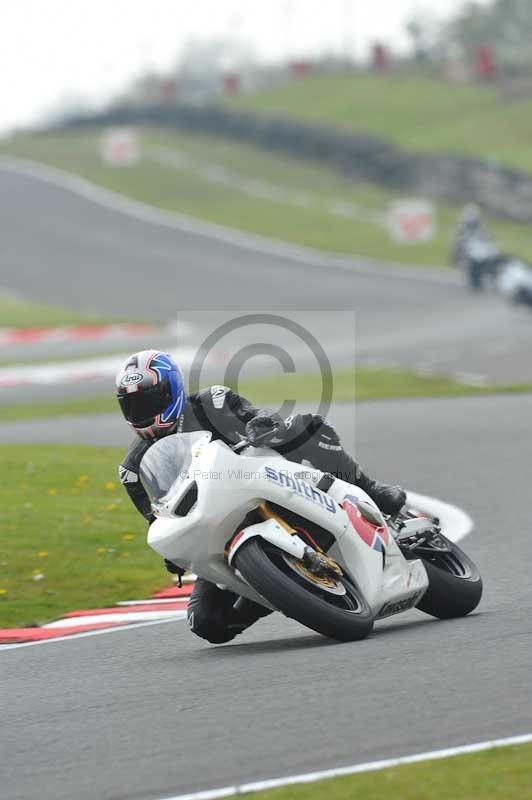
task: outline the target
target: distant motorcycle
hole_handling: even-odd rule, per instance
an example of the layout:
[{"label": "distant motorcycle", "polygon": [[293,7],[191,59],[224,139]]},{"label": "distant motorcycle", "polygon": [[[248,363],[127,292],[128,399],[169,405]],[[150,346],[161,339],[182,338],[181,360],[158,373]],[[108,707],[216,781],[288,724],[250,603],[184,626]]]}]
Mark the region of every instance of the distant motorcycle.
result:
[{"label": "distant motorcycle", "polygon": [[516,304],[524,304],[532,306],[532,266],[518,258],[511,258],[501,267],[497,280],[497,287],[500,293],[509,301]]},{"label": "distant motorcycle", "polygon": [[500,268],[506,261],[508,257],[502,254],[497,246],[490,238],[473,236],[457,242],[453,254],[453,262],[455,267],[463,271],[466,277],[467,283],[471,288],[478,291],[484,288],[486,277],[496,279]]},{"label": "distant motorcycle", "polygon": [[477,567],[461,549],[444,536],[437,521],[408,512],[393,518],[384,517],[369,496],[358,487],[288,460],[269,448],[251,447],[247,440],[232,448],[219,441],[211,441],[211,434],[203,431],[168,436],[151,446],[141,462],[140,477],[151,501],[156,520],[149,526],[148,543],[159,555],[221,587],[296,620],[308,628],[333,639],[344,641],[361,640],[371,632],[375,621],[415,608],[442,619],[464,616],[474,610],[482,597],[482,581]]}]

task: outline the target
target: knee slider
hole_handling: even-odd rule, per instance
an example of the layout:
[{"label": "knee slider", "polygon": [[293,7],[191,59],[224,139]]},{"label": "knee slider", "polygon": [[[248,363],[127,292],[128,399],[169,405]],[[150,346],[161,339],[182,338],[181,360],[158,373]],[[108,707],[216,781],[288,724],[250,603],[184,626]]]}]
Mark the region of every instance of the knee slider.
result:
[{"label": "knee slider", "polygon": [[213,644],[219,644],[231,641],[235,637],[236,632],[221,625],[207,613],[203,613],[193,608],[189,608],[187,612],[187,622],[190,629],[197,636]]}]

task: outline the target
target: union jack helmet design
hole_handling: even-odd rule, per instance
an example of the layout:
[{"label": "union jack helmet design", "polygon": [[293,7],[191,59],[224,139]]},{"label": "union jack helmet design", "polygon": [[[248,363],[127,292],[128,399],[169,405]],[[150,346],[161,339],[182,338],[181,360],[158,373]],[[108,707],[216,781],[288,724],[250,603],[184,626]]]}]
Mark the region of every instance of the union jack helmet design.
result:
[{"label": "union jack helmet design", "polygon": [[185,389],[183,375],[178,365],[170,355],[154,350],[146,350],[133,355],[126,361],[116,376],[116,393],[123,415],[129,424],[141,438],[156,439],[173,432],[179,417],[185,409],[188,399]]}]

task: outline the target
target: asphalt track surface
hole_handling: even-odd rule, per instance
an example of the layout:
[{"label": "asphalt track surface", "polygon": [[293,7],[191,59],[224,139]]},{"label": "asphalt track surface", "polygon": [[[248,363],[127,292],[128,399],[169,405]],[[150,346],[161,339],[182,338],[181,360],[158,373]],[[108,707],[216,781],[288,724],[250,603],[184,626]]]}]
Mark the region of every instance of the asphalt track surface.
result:
[{"label": "asphalt track surface", "polygon": [[[529,357],[532,317],[527,310],[511,308],[495,295],[475,296],[466,291],[456,275],[440,270],[383,270],[360,259],[335,258],[288,246],[263,246],[262,251],[242,238],[214,234],[207,236],[119,212],[50,182],[13,171],[0,164],[0,216],[2,227],[0,286],[30,299],[89,311],[161,323],[178,316],[197,328],[199,334],[209,329],[210,313],[221,308],[246,312],[312,311],[314,318],[319,311],[319,329],[323,342],[337,363],[352,362],[354,352],[359,363],[394,363],[442,372],[477,374],[492,382],[532,382],[532,361]],[[356,312],[356,342],[346,337],[341,312]],[[59,392],[56,388],[43,391],[44,396]],[[5,391],[4,396],[11,400],[17,396]]]},{"label": "asphalt track surface", "polygon": [[[331,417],[366,468],[385,480],[399,480],[412,489],[455,503],[473,516],[477,528],[464,547],[478,563],[485,581],[485,593],[479,612],[463,620],[439,622],[415,612],[378,624],[368,641],[346,645],[332,644],[276,614],[226,646],[211,646],[192,636],[181,622],[1,652],[2,796],[12,799],[135,798],[150,800],[188,791],[380,759],[531,731],[532,591],[528,574],[532,547],[528,507],[532,447],[529,434],[531,397],[499,395],[490,397],[378,402],[357,407],[333,407]],[[527,318],[517,315],[509,331],[492,329],[489,314],[507,314],[505,306],[477,303],[450,281],[426,282],[312,268],[234,248],[142,224],[108,212],[43,184],[1,173],[0,211],[9,215],[2,247],[2,284],[36,298],[117,312],[124,301],[140,314],[156,304],[146,302],[149,281],[162,315],[172,313],[170,293],[154,290],[157,270],[177,278],[180,264],[196,258],[187,299],[195,302],[207,277],[229,270],[231,281],[219,281],[215,289],[226,302],[251,304],[259,295],[265,304],[303,307],[342,308],[362,298],[359,325],[368,352],[409,353],[408,340],[431,333],[430,321],[446,333],[454,366],[481,373],[487,363],[502,378],[494,352],[497,335],[512,350],[500,361],[529,370],[522,345]],[[40,422],[0,427],[0,440],[25,433],[33,440],[125,443],[128,434],[119,419],[106,417],[101,420]],[[132,280],[125,289],[112,264],[131,265]],[[435,299],[456,314],[453,325],[436,314]],[[104,291],[94,278],[100,268],[110,277]],[[143,256],[149,251],[156,267],[146,276]],[[241,279],[252,263],[254,283]],[[471,348],[457,346],[468,331]],[[23,229],[31,215],[32,235]],[[371,341],[382,343],[371,352]]]},{"label": "asphalt track surface", "polygon": [[[359,405],[356,417],[356,450],[364,464],[387,480],[401,479],[408,487],[458,504],[475,518],[476,530],[463,545],[480,566],[486,590],[478,613],[462,620],[439,622],[416,612],[377,625],[371,639],[355,644],[333,644],[278,616],[261,622],[230,645],[212,646],[192,636],[183,622],[0,652],[3,750],[2,784],[7,798],[154,799],[183,792],[385,758],[531,731],[532,590],[529,577],[531,549],[530,514],[525,500],[529,495],[532,446],[523,426],[529,423],[532,400],[531,396],[497,396],[480,398],[415,400]],[[337,406],[331,412],[348,446],[355,443],[353,409]],[[121,422],[108,417],[106,431],[116,444],[126,440]],[[85,441],[95,440],[89,421],[71,435]]]}]

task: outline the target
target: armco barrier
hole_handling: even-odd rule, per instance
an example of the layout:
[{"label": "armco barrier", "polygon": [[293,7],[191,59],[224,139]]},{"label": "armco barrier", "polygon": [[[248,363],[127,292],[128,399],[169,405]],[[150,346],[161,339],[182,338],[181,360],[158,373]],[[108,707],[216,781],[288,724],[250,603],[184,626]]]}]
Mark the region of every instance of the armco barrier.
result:
[{"label": "armco barrier", "polygon": [[458,203],[474,202],[497,216],[519,222],[532,222],[532,175],[487,160],[444,154],[409,153],[376,136],[343,131],[322,125],[308,124],[288,117],[262,115],[225,109],[220,106],[181,105],[174,106],[124,107],[111,109],[96,115],[71,117],[61,125],[61,129],[92,126],[154,124],[174,127],[179,129],[235,139],[262,147],[267,150],[325,163],[347,176],[377,183],[394,190],[419,193],[436,199]]}]

